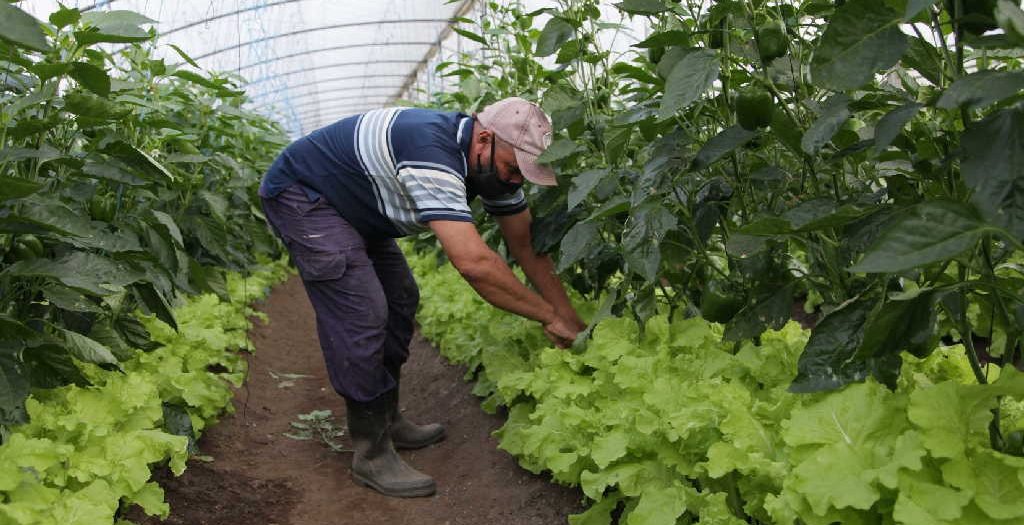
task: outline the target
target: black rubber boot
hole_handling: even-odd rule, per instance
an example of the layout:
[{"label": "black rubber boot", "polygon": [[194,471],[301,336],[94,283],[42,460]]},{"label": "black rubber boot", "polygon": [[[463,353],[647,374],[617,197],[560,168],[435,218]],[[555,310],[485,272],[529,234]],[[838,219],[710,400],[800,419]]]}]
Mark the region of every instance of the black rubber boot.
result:
[{"label": "black rubber boot", "polygon": [[399,407],[401,376],[401,365],[386,364],[387,370],[392,376],[396,383],[396,387],[388,393],[392,396],[388,406],[392,423],[391,430],[391,438],[396,449],[418,449],[442,441],[445,437],[445,430],[443,426],[437,423],[422,425],[418,425],[410,421],[403,416]]},{"label": "black rubber boot", "polygon": [[418,425],[410,421],[403,416],[399,407],[399,387],[397,386],[389,393],[391,397],[389,407],[392,424],[389,430],[395,449],[418,449],[442,441],[445,437],[445,430],[443,426],[437,423]]},{"label": "black rubber boot", "polygon": [[393,391],[382,395],[370,402],[362,402],[346,399],[348,427],[354,450],[352,466],[352,475],[357,483],[372,488],[385,495],[396,497],[418,497],[429,496],[435,493],[436,487],[434,480],[405,463],[395,450],[390,435],[390,408]]}]

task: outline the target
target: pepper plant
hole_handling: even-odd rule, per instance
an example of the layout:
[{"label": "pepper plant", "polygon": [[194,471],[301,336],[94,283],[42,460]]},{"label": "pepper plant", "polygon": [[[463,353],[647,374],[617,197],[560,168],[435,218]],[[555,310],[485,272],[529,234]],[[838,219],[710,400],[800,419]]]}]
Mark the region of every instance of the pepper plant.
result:
[{"label": "pepper plant", "polygon": [[[561,0],[556,7],[526,14],[519,7],[490,2],[490,17],[461,31],[484,44],[487,61],[442,64],[443,70],[475,88],[475,96],[445,95],[437,102],[469,109],[511,94],[540,102],[553,119],[557,137],[541,159],[558,168],[560,187],[533,190],[535,248],[553,253],[564,276],[583,295],[606,298],[607,312],[631,315],[642,325],[662,307],[679,317],[700,315],[725,325],[726,342],[758,341],[761,334],[797,317],[813,328],[789,390],[804,393],[832,390],[871,377],[896,390],[904,351],[923,358],[943,344],[963,343],[977,383],[988,383],[988,365],[1021,364],[1024,317],[1024,162],[1021,50],[1024,39],[1024,13],[1014,1],[871,0],[778,2],[759,0],[625,0],[615,5],[623,17],[645,18],[651,30],[624,55],[612,55],[601,43],[623,26],[603,18],[596,0]],[[996,415],[990,428],[993,448],[1006,448]]]},{"label": "pepper plant", "polygon": [[24,401],[32,388],[89,383],[79,366],[86,362],[113,369],[137,351],[156,346],[134,312],[141,309],[176,327],[171,308],[181,294],[208,292],[226,296],[224,269],[249,269],[260,259],[279,256],[280,250],[264,225],[255,192],[259,176],[286,140],[279,125],[240,108],[245,100],[241,79],[203,72],[185,52],[171,45],[186,63],[179,68],[153,56],[155,31],[143,28],[154,21],[129,11],[82,12],[62,7],[42,23],[8,2],[0,2],[0,252],[0,425],[24,422]]}]

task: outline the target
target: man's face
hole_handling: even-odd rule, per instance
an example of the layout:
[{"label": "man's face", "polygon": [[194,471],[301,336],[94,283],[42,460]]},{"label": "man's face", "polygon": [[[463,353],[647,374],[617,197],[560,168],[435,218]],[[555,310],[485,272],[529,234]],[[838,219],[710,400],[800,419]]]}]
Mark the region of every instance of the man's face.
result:
[{"label": "man's face", "polygon": [[498,138],[488,130],[480,130],[475,138],[471,155],[471,173],[467,180],[469,184],[477,194],[485,198],[494,198],[516,192],[525,179],[519,169],[514,148],[506,142]]},{"label": "man's face", "polygon": [[509,143],[497,138],[494,159],[494,165],[499,179],[508,184],[521,185],[525,180],[518,166],[514,148]]}]

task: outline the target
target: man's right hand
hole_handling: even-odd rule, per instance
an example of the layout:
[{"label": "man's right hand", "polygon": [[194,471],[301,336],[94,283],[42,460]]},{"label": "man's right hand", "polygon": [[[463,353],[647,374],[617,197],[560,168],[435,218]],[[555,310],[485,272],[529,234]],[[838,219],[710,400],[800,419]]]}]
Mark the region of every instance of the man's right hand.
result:
[{"label": "man's right hand", "polygon": [[544,331],[549,340],[559,348],[565,349],[571,347],[576,338],[578,333],[569,322],[558,316],[556,319],[544,325]]}]

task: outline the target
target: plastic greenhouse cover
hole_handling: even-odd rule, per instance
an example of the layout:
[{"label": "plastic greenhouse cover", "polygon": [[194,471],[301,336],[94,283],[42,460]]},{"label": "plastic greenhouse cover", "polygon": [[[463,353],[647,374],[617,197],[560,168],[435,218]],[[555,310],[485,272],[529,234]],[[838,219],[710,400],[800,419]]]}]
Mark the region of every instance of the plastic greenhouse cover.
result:
[{"label": "plastic greenhouse cover", "polygon": [[[183,61],[170,44],[180,47],[204,69],[237,73],[247,80],[245,88],[251,100],[248,106],[281,121],[294,137],[346,116],[391,104],[401,99],[422,99],[433,91],[457,89],[452,79],[437,76],[432,69],[438,63],[479,49],[479,45],[450,31],[451,19],[458,16],[478,19],[486,14],[486,2],[473,0],[213,0],[64,0],[64,5],[85,10],[131,10],[152,19],[159,34],[155,54],[174,65]],[[56,0],[24,0],[18,5],[42,21],[59,8]],[[558,6],[554,0],[522,0],[526,9]],[[636,41],[635,37],[618,40],[619,48]],[[607,1],[608,15],[617,14]],[[615,22],[625,22],[617,15]]]}]

